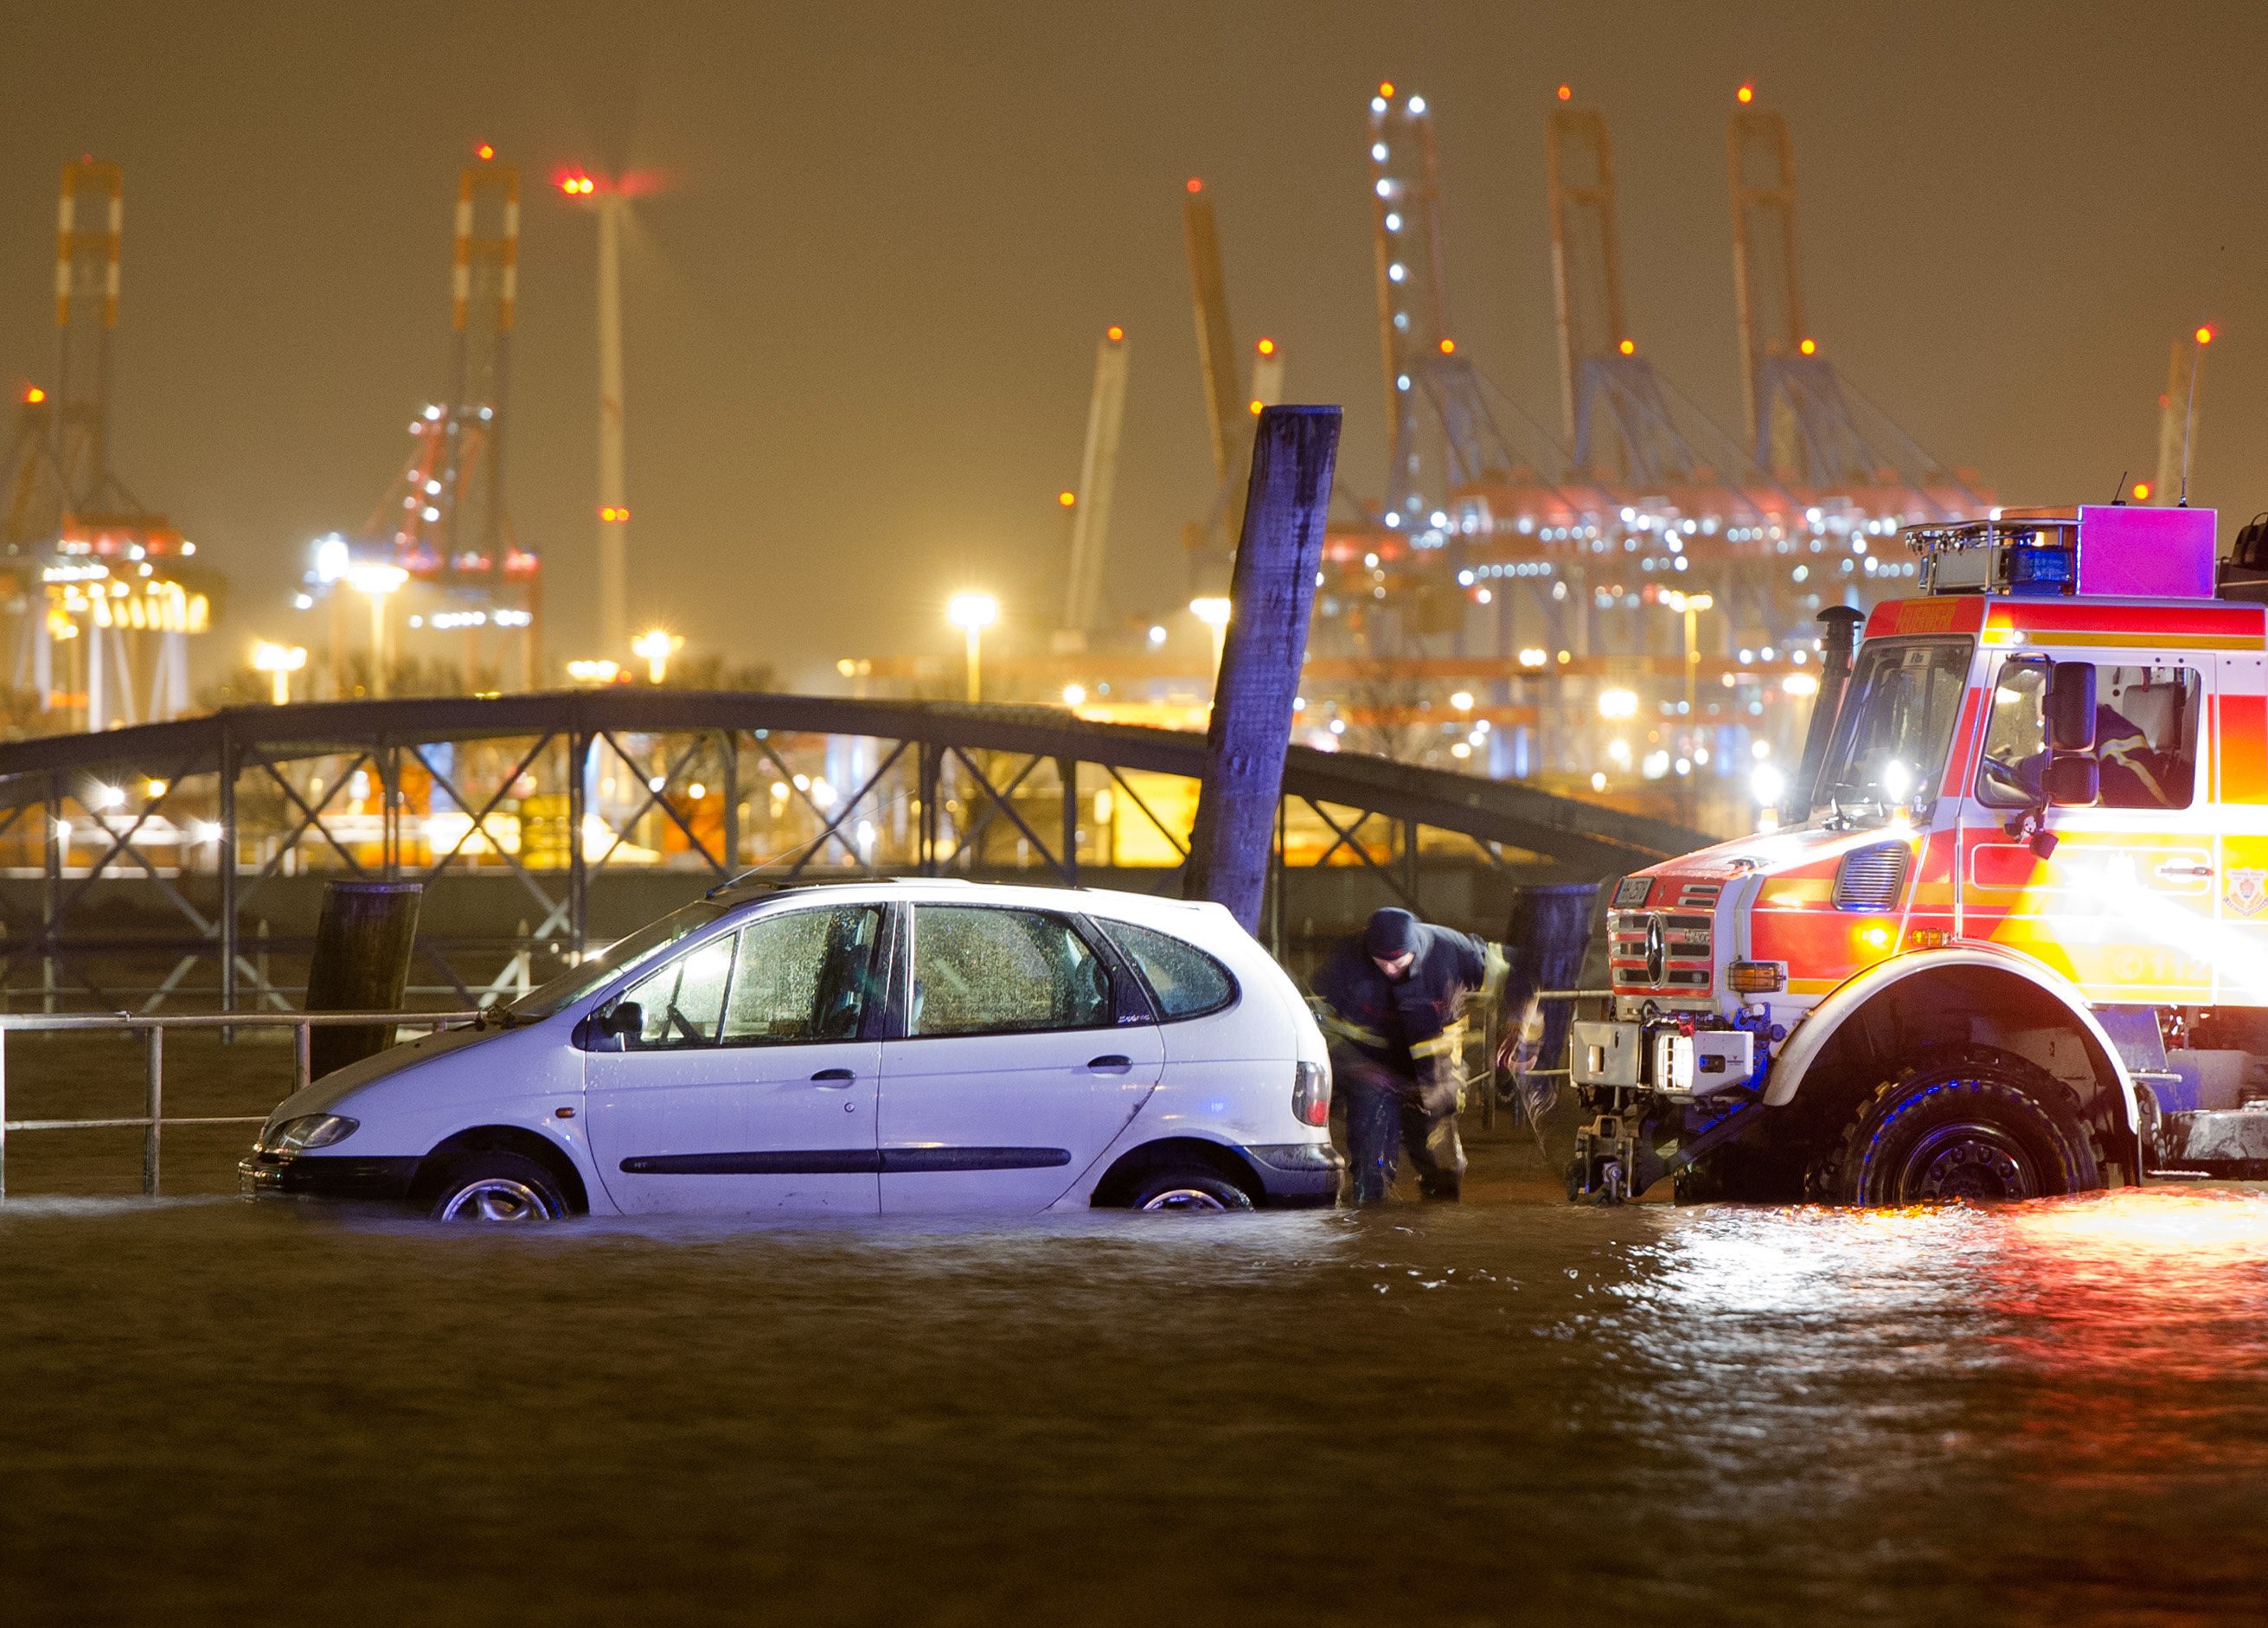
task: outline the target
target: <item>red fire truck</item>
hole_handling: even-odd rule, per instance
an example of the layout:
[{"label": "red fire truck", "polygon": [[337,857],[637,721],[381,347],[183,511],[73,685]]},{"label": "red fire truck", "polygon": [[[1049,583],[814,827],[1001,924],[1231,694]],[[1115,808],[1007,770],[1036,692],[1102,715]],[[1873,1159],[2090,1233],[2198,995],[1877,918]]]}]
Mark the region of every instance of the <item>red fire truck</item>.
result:
[{"label": "red fire truck", "polygon": [[2232,567],[2218,567],[2212,511],[2112,506],[2000,510],[1988,521],[1908,528],[1904,538],[1921,559],[1922,597],[1880,603],[1864,620],[1852,608],[1826,611],[1822,689],[1782,827],[1668,861],[1612,884],[1607,915],[1611,1008],[1571,1027],[1571,1074],[1586,1110],[1569,1186],[1576,1197],[1613,1201],[1672,1175],[1679,1197],[1879,1204],[2026,1198],[2139,1182],[2147,1174],[2268,1177],[2268,527],[2247,527]]}]

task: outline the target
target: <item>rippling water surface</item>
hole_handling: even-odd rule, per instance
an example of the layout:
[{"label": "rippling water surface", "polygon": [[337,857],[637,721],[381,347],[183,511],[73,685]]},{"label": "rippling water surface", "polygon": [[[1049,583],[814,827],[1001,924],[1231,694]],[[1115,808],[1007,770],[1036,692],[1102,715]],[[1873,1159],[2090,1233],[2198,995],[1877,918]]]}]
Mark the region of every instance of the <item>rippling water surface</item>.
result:
[{"label": "rippling water surface", "polygon": [[1882,1213],[1492,1205],[1209,1219],[1098,1216],[1011,1227],[721,1227],[579,1223],[530,1235],[463,1235],[392,1219],[205,1199],[11,1199],[0,1212],[0,1566],[10,1622],[291,1618],[851,1623],[1631,1620],[2213,1620],[2258,1616],[2268,1565],[2268,1197],[2156,1189],[2010,1211]]}]

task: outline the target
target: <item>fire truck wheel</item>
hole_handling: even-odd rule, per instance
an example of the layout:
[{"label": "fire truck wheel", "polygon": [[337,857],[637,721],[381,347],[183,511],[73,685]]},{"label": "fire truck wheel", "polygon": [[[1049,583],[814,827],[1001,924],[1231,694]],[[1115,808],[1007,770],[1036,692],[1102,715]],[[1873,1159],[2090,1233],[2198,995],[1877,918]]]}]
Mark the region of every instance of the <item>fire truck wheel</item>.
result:
[{"label": "fire truck wheel", "polygon": [[1813,1193],[1830,1202],[1867,1205],[2016,1201],[2096,1189],[2102,1182],[2088,1136],[2066,1090],[2045,1072],[2020,1059],[1992,1052],[1964,1050],[1926,1056],[1875,1090],[1853,1116],[1830,1160],[1813,1168]]}]

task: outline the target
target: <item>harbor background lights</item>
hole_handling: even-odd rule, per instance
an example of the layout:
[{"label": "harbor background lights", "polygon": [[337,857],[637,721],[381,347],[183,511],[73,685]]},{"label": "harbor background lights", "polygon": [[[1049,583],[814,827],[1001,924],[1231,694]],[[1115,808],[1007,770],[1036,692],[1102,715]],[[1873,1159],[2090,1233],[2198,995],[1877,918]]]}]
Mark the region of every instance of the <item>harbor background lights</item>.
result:
[{"label": "harbor background lights", "polygon": [[981,662],[983,632],[998,622],[1000,613],[999,602],[992,594],[978,592],[966,592],[953,596],[946,608],[947,621],[965,633],[966,701],[974,705],[982,699]]}]

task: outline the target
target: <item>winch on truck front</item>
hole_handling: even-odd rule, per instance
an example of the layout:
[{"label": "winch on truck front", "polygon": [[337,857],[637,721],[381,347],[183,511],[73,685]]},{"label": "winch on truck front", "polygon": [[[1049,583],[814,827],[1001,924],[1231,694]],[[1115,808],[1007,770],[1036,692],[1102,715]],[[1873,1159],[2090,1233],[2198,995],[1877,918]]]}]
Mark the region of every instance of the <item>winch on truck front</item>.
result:
[{"label": "winch on truck front", "polygon": [[1668,861],[1616,882],[1606,904],[1611,1009],[1572,1026],[1570,1071],[1588,1116],[1569,1175],[1573,1195],[1611,1201],[1674,1175],[1680,1197],[1881,1204],[2024,1197],[2074,1191],[2164,1173],[2268,1176],[2268,523],[2245,527],[2231,564],[2218,567],[2213,512],[2117,506],[1999,511],[1991,520],[1906,530],[1921,564],[1922,597],[1880,603],[1868,616],[1842,607],[1824,612],[1823,673],[1801,762],[1779,829]]}]

